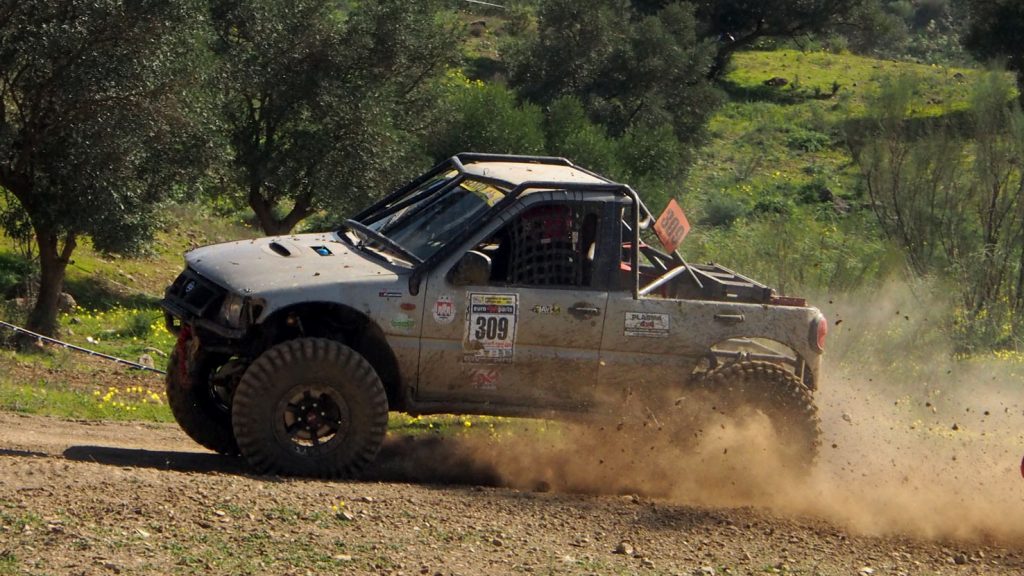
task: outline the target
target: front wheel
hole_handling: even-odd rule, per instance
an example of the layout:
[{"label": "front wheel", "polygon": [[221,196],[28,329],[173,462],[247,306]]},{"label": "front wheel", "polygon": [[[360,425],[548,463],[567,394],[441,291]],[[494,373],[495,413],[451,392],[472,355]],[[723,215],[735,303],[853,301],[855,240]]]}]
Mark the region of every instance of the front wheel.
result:
[{"label": "front wheel", "polygon": [[314,338],[301,338],[276,345],[259,356],[245,372],[234,395],[232,413],[234,434],[242,454],[254,468],[263,473],[329,478],[353,476],[375,458],[386,432],[388,415],[388,403],[382,383],[372,366],[360,355],[349,347],[331,340]]},{"label": "front wheel", "polygon": [[211,385],[211,374],[215,372],[215,363],[208,359],[200,360],[190,373],[182,359],[183,351],[179,344],[170,355],[166,377],[166,394],[172,414],[184,432],[195,441],[206,448],[225,455],[237,455],[239,450],[233,433],[229,401],[221,397]]}]

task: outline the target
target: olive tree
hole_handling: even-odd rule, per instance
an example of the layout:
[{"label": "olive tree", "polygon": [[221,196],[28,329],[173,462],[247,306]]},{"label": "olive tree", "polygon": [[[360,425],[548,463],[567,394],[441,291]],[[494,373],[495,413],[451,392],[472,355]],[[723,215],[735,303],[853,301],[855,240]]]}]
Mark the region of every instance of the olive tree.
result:
[{"label": "olive tree", "polygon": [[792,38],[802,35],[820,33],[838,25],[857,14],[865,0],[694,0],[697,14],[704,26],[703,34],[718,41],[714,67],[710,71],[712,77],[717,77],[724,73],[730,58],[737,50],[748,49],[765,38]]},{"label": "olive tree", "polygon": [[443,74],[458,55],[457,29],[435,1],[371,0],[346,6],[328,0],[209,0],[217,39],[214,47],[222,65],[216,82],[223,97],[223,118],[232,160],[224,181],[226,193],[252,209],[265,234],[286,234],[304,219],[324,208],[335,212],[378,193],[416,169],[407,159],[415,157],[420,133],[430,125],[433,80]]},{"label": "olive tree", "polygon": [[707,120],[721,99],[706,76],[714,57],[714,44],[698,38],[698,23],[690,4],[674,2],[652,14],[639,13],[626,0],[606,0],[585,4],[570,0],[546,0],[539,8],[537,34],[510,52],[510,83],[527,99],[546,106],[563,97],[571,97],[582,103],[590,119],[603,126],[612,137],[621,137],[632,128],[670,125],[679,141],[692,144],[699,141]]},{"label": "olive tree", "polygon": [[28,319],[28,328],[51,336],[57,329],[57,305],[67,266],[79,240],[88,235],[97,249],[108,251],[127,251],[148,239],[161,201],[177,186],[201,173],[200,159],[205,155],[198,102],[191,89],[199,80],[203,66],[205,25],[202,8],[190,0],[7,0],[0,4],[0,183],[28,221],[38,248],[40,282],[37,299]]},{"label": "olive tree", "polygon": [[[700,30],[701,37],[715,41],[715,61],[709,72],[710,76],[716,78],[723,74],[732,54],[738,50],[748,49],[759,41],[770,38],[786,39],[808,34],[816,34],[841,26],[857,26],[878,24],[862,20],[867,14],[860,9],[866,7],[875,8],[879,6],[878,0],[690,0],[689,4],[693,5],[701,25]],[[631,0],[632,7],[641,13],[654,14],[678,0]]]},{"label": "olive tree", "polygon": [[1019,99],[1024,103],[1024,48],[1020,39],[1024,32],[1024,4],[1018,0],[968,0],[967,4],[970,17],[968,31],[964,38],[964,44],[974,55],[983,60],[1002,60],[1007,68],[1017,74]]}]

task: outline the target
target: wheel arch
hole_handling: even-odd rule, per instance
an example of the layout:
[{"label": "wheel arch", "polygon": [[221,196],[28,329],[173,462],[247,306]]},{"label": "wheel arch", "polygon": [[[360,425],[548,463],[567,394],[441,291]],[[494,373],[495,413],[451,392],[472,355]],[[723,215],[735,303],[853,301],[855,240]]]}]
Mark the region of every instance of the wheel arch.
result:
[{"label": "wheel arch", "polygon": [[699,362],[695,372],[706,372],[731,363],[749,360],[769,362],[777,364],[794,373],[810,391],[816,391],[818,384],[818,372],[820,356],[809,358],[787,343],[770,338],[760,337],[733,337],[719,341],[708,348],[706,361]]},{"label": "wheel arch", "polygon": [[384,386],[389,406],[393,409],[401,409],[404,404],[404,385],[398,360],[379,325],[364,313],[349,306],[332,302],[305,302],[277,310],[264,321],[260,348],[265,349],[285,341],[302,337],[315,337],[331,339],[342,343],[359,353],[376,371]]},{"label": "wheel arch", "polygon": [[761,412],[772,420],[777,431],[788,431],[786,438],[780,438],[779,447],[801,457],[796,463],[803,469],[805,464],[811,465],[819,452],[821,441],[820,420],[812,392],[797,374],[780,364],[761,360],[739,359],[706,373],[699,383],[713,398],[712,410],[727,415],[738,409],[753,408]]}]

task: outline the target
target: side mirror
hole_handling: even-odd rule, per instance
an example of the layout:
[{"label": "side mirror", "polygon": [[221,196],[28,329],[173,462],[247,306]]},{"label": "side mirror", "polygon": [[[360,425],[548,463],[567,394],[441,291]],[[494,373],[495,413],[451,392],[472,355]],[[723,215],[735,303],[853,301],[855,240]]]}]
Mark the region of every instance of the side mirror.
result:
[{"label": "side mirror", "polygon": [[484,285],[489,282],[491,274],[491,259],[486,255],[476,251],[467,251],[449,273],[448,278],[450,283],[457,286],[478,285]]}]

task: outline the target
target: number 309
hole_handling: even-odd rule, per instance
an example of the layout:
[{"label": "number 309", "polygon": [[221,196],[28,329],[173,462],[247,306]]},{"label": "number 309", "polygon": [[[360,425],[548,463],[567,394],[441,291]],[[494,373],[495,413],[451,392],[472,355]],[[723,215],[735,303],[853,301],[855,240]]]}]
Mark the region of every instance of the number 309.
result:
[{"label": "number 309", "polygon": [[508,338],[509,322],[509,318],[497,318],[493,317],[480,317],[476,318],[476,322],[474,337],[475,340],[504,340]]}]

